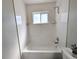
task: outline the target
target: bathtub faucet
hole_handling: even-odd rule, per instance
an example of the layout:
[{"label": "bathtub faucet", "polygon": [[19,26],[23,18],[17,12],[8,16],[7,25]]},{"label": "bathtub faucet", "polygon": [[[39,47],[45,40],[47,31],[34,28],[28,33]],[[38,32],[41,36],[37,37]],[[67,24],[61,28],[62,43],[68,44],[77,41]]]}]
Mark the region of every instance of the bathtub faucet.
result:
[{"label": "bathtub faucet", "polygon": [[57,48],[59,43],[59,39],[58,36],[55,42],[55,47]]}]

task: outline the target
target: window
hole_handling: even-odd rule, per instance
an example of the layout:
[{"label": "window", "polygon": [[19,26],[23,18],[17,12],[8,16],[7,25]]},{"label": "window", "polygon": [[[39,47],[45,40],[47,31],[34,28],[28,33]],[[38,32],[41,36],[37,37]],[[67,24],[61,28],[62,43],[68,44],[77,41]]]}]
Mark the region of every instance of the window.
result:
[{"label": "window", "polygon": [[48,23],[48,12],[46,11],[42,11],[44,12],[34,12],[32,13],[33,19],[33,24],[37,24]]}]

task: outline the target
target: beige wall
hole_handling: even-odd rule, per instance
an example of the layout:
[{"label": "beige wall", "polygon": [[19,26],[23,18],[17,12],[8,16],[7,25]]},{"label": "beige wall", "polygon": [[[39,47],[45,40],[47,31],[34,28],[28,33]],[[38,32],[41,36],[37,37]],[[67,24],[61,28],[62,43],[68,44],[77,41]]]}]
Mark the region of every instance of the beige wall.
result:
[{"label": "beige wall", "polygon": [[57,31],[57,35],[59,38],[59,46],[63,46],[64,48],[66,45],[66,40],[67,30],[67,26],[68,14],[68,8],[69,0],[57,0],[57,5],[59,8],[59,15],[56,11],[56,19],[57,25],[56,23]]},{"label": "beige wall", "polygon": [[55,1],[54,3],[43,3],[37,4],[25,5],[27,6],[27,10],[28,16],[27,14],[28,18],[28,23],[31,24],[32,24],[32,12],[37,11],[48,11],[49,17],[49,23],[51,23],[55,22],[55,8],[54,8],[56,5]]},{"label": "beige wall", "polygon": [[[21,24],[17,24],[18,28],[18,32],[20,45],[21,51],[26,47],[27,37],[27,28],[26,24],[27,24],[26,14],[26,10],[25,5],[23,1],[24,0],[14,0],[15,9],[16,15],[17,16],[21,16],[21,19],[22,23]],[[16,19],[17,21],[17,18]]]},{"label": "beige wall", "polygon": [[[28,18],[28,22],[29,34],[29,38],[28,39],[30,40],[30,44],[35,47],[42,47],[53,46],[54,41],[56,38],[56,24],[52,24],[55,23],[55,11],[54,7],[56,6],[56,3],[45,3],[43,4],[37,4],[27,5],[27,12],[28,16],[27,14]],[[32,22],[32,12],[35,11],[48,11],[49,17],[48,21],[49,19],[49,23],[48,24],[44,24],[34,25]]]},{"label": "beige wall", "polygon": [[77,0],[70,0],[70,4],[69,13],[69,18],[68,25],[68,29],[67,42],[67,47],[71,47],[72,44],[76,43],[77,45]]},{"label": "beige wall", "polygon": [[26,4],[33,4],[44,3],[52,2],[56,2],[56,0],[24,0]]},{"label": "beige wall", "polygon": [[18,42],[17,34],[16,27],[15,18],[13,6],[12,0],[2,0],[2,11],[3,9],[2,14],[2,59],[20,59],[20,54]]}]

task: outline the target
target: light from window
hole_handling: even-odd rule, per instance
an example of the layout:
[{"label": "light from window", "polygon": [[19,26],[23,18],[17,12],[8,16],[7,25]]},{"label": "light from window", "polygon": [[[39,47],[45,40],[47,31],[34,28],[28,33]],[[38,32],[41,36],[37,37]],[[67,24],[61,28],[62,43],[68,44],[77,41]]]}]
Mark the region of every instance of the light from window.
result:
[{"label": "light from window", "polygon": [[48,23],[48,14],[41,14],[41,23]]},{"label": "light from window", "polygon": [[36,23],[40,23],[40,14],[34,14],[33,17],[33,23],[35,24]]},{"label": "light from window", "polygon": [[33,24],[37,24],[48,23],[48,13],[46,12],[33,12]]}]

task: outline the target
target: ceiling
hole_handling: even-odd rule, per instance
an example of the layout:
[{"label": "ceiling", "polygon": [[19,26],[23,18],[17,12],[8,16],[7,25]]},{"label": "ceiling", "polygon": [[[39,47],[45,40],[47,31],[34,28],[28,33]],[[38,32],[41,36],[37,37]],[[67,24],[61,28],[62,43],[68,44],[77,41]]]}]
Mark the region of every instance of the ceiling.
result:
[{"label": "ceiling", "polygon": [[31,4],[42,3],[54,2],[56,2],[56,0],[25,0],[23,1],[27,4]]}]

